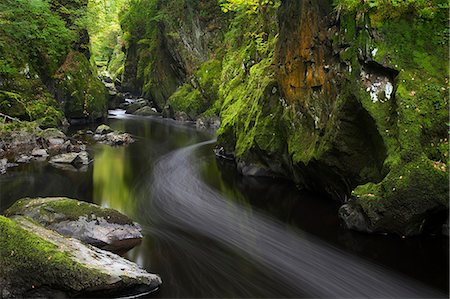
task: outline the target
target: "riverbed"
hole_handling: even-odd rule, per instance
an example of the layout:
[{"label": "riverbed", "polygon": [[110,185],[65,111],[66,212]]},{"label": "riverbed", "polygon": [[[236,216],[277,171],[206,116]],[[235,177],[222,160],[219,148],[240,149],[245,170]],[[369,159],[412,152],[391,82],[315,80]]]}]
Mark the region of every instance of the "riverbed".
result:
[{"label": "riverbed", "polygon": [[[55,196],[68,196],[119,210],[142,225],[145,237],[141,245],[126,254],[128,258],[149,271],[160,274],[164,285],[152,297],[337,297],[445,297],[448,292],[448,238],[441,236],[426,236],[403,239],[396,236],[369,235],[348,231],[341,227],[337,215],[339,204],[322,196],[299,190],[289,181],[243,177],[237,173],[232,163],[216,159],[213,151],[215,139],[214,133],[196,130],[193,126],[159,118],[129,116],[115,113],[107,122],[114,129],[131,133],[137,142],[125,147],[114,147],[98,144],[88,148],[93,161],[85,172],[74,172],[55,168],[47,163],[37,161],[9,170],[7,174],[0,176],[0,212],[22,197]],[[73,126],[72,132],[82,128]]]}]

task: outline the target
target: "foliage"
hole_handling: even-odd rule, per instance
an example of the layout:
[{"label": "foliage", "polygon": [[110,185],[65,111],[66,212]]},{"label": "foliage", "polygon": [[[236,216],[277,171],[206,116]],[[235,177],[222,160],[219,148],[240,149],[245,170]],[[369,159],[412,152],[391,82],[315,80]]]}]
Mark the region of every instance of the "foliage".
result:
[{"label": "foliage", "polygon": [[36,69],[43,75],[48,75],[55,71],[61,61],[67,52],[69,45],[75,40],[76,36],[75,32],[66,27],[66,24],[62,18],[51,11],[51,7],[48,0],[36,0],[32,1],[22,0],[5,0],[0,2],[0,76],[15,75],[19,73],[24,65],[24,61],[30,61]]},{"label": "foliage", "polygon": [[431,0],[353,0],[335,0],[335,5],[339,11],[341,10],[347,13],[372,13],[376,19],[380,20],[397,18],[401,16],[414,15],[424,18],[431,18],[441,10],[448,10],[449,6],[448,1],[439,1],[441,3],[435,3],[438,1]]},{"label": "foliage", "polygon": [[244,11],[251,14],[265,12],[268,7],[273,7],[279,5],[279,0],[220,0],[220,4],[222,11],[226,13],[229,12],[236,12],[240,11],[240,12]]}]

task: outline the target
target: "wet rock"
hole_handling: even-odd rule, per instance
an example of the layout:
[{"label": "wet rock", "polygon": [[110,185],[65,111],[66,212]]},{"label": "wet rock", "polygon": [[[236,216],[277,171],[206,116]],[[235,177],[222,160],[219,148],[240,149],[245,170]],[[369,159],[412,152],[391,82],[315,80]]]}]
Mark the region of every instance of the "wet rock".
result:
[{"label": "wet rock", "polygon": [[149,107],[151,106],[144,106],[133,113],[134,115],[145,116],[160,116],[161,114],[157,112],[158,111],[154,108]]},{"label": "wet rock", "polygon": [[51,146],[59,146],[63,144],[64,144],[65,140],[62,138],[50,138],[49,140],[48,138],[49,146],[53,147]]},{"label": "wet rock", "polygon": [[201,117],[196,120],[196,128],[201,130],[210,129],[214,130],[215,131],[220,127],[221,121],[220,123],[220,118],[216,117],[204,118],[206,117]]},{"label": "wet rock", "polygon": [[338,213],[339,217],[343,221],[346,228],[362,232],[372,233],[373,231],[370,226],[365,216],[361,209],[354,205],[350,203],[341,206]]},{"label": "wet rock", "polygon": [[5,157],[4,159],[0,159],[0,174],[2,174],[6,173],[8,161]]},{"label": "wet rock", "polygon": [[130,103],[126,108],[126,113],[131,114],[132,114],[138,110],[144,107],[149,105],[148,101],[147,101],[143,99],[139,99],[134,102]]},{"label": "wet rock", "polygon": [[189,116],[183,111],[179,112],[177,111],[174,116],[175,120],[182,122],[190,121],[191,120]]},{"label": "wet rock", "polygon": [[32,158],[32,157],[28,155],[23,154],[21,155],[16,159],[16,163],[29,163]]},{"label": "wet rock", "polygon": [[84,151],[77,153],[70,153],[62,154],[52,157],[50,160],[51,163],[62,164],[82,165],[86,165],[89,164],[89,160],[88,153]]},{"label": "wet rock", "polygon": [[37,157],[47,157],[49,156],[46,150],[45,149],[35,148],[31,153],[32,156]]},{"label": "wet rock", "polygon": [[68,237],[75,238],[85,243],[110,251],[117,253],[123,253],[134,247],[140,243],[142,238],[141,227],[126,216],[112,209],[103,208],[95,204],[91,204],[68,198],[40,198],[32,199],[26,198],[18,201],[4,213],[8,217],[17,215],[21,215],[30,218],[44,226]]},{"label": "wet rock", "polygon": [[128,289],[146,291],[154,290],[162,283],[159,276],[151,274],[140,268],[135,264],[115,254],[84,244],[80,241],[73,238],[67,238],[22,216],[16,216],[11,219],[0,216],[0,270],[0,280],[2,287],[2,298],[47,297],[59,294],[69,297],[88,297],[97,292],[113,297],[117,293]]},{"label": "wet rock", "polygon": [[105,125],[100,125],[97,129],[94,136],[93,137],[94,140],[99,142],[102,143],[115,146],[129,144],[134,142],[134,139],[127,133],[123,133],[115,131],[114,131],[109,127]]},{"label": "wet rock", "polygon": [[114,129],[112,129],[108,126],[104,124],[103,124],[99,126],[98,126],[96,130],[95,129],[95,134],[99,134],[102,135],[107,134],[114,131],[112,130]]}]

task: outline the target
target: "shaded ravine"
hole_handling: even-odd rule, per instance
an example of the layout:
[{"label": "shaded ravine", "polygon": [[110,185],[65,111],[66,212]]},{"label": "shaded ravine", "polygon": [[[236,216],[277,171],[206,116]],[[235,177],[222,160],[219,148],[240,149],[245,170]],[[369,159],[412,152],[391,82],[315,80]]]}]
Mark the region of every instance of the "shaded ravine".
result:
[{"label": "shaded ravine", "polygon": [[[260,263],[269,271],[273,272],[275,278],[290,286],[299,296],[326,297],[443,297],[446,295],[422,285],[418,282],[401,276],[330,246],[301,231],[294,231],[284,224],[226,199],[203,182],[198,167],[201,157],[196,157],[195,151],[201,147],[216,142],[213,140],[200,143],[177,150],[162,157],[155,163],[152,181],[150,185],[152,195],[151,208],[155,221],[167,223],[182,230],[188,228],[233,249],[238,249],[249,259]],[[145,230],[154,232],[154,228],[144,226]],[[235,275],[245,276],[237,271]]]}]

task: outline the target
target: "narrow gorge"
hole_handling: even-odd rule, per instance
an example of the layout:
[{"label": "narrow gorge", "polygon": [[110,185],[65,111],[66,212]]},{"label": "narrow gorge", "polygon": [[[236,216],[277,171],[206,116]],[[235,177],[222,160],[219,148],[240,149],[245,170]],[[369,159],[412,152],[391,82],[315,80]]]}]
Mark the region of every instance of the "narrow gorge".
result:
[{"label": "narrow gorge", "polygon": [[[0,9],[0,242],[0,298],[43,297],[218,297],[444,297],[448,293],[449,165],[448,1],[439,0],[1,0]],[[104,237],[107,229],[117,230],[115,236]],[[119,251],[112,244],[124,244]]]}]

